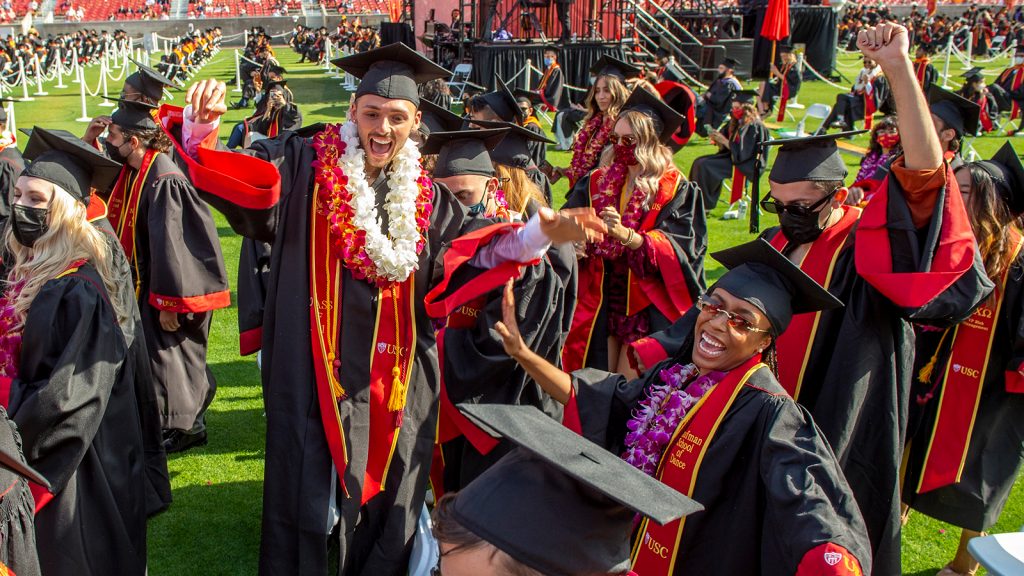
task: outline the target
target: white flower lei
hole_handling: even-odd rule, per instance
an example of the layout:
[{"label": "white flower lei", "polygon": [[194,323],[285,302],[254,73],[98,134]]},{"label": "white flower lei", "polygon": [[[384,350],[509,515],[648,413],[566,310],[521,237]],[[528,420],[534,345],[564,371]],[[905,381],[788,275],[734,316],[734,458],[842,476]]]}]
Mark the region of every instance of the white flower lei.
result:
[{"label": "white flower lei", "polygon": [[354,123],[346,122],[342,127],[341,136],[346,145],[345,153],[340,158],[338,164],[348,178],[347,188],[350,193],[353,213],[352,225],[365,232],[365,253],[375,264],[379,276],[392,281],[403,282],[418,268],[419,256],[416,248],[421,234],[416,224],[417,203],[420,191],[418,183],[421,174],[419,150],[411,139],[407,140],[404,146],[392,163],[388,181],[389,191],[387,195],[384,208],[389,217],[388,234],[382,232],[383,225],[377,213],[375,192],[367,181],[365,170],[365,157],[359,141],[357,129]]}]

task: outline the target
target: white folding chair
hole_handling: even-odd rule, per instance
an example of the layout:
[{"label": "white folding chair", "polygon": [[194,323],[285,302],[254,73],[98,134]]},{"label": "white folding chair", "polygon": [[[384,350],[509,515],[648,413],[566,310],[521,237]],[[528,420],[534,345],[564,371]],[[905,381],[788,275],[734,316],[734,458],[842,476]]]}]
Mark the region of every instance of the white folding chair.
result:
[{"label": "white folding chair", "polygon": [[981,564],[991,576],[1011,576],[1024,574],[1024,532],[1016,532],[977,537],[971,539],[968,544],[968,550],[973,558]]},{"label": "white folding chair", "polygon": [[815,133],[823,127],[825,121],[831,112],[831,108],[828,104],[816,103],[807,107],[805,113],[798,126],[798,132],[800,136],[806,135],[805,128],[808,118],[819,119],[820,121],[817,127],[812,133]]},{"label": "white folding chair", "polygon": [[452,92],[454,103],[460,103],[462,102],[467,83],[472,71],[472,63],[459,63],[453,71],[453,77],[448,83],[449,88]]}]

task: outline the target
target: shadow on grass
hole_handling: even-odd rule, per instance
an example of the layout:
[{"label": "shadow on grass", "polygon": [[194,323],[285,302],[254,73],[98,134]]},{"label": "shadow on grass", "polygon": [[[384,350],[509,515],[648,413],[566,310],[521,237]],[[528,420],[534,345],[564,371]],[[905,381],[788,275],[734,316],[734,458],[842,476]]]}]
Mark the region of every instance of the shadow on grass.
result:
[{"label": "shadow on grass", "polygon": [[169,510],[150,521],[148,527],[148,541],[149,575],[154,576],[201,573],[208,575],[256,575],[260,537],[260,517],[262,505],[262,483],[258,481],[246,481],[187,486],[174,490],[174,502]]}]

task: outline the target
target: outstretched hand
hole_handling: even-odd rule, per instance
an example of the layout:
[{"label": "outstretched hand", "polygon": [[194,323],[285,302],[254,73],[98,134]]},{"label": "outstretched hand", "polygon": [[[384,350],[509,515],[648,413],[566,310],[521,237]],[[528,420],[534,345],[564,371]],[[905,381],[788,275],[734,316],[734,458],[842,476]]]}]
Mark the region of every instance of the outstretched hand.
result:
[{"label": "outstretched hand", "polygon": [[502,302],[502,320],[495,323],[494,328],[501,338],[505,352],[511,357],[515,357],[528,349],[519,331],[515,307],[515,299],[513,293],[513,280],[509,280],[504,287]]},{"label": "outstretched hand", "polygon": [[909,35],[906,28],[898,24],[892,23],[883,23],[877,26],[862,28],[858,34],[857,45],[864,55],[875,61],[884,68],[888,64],[909,58]]},{"label": "outstretched hand", "polygon": [[541,230],[553,244],[559,244],[583,241],[592,242],[601,240],[607,232],[607,228],[605,224],[592,208],[578,208],[564,209],[558,212],[548,208],[542,208],[539,212]]},{"label": "outstretched hand", "polygon": [[193,116],[190,120],[202,124],[207,124],[217,121],[227,110],[225,100],[227,92],[225,83],[212,79],[207,79],[194,84],[188,88],[185,101],[190,104]]}]

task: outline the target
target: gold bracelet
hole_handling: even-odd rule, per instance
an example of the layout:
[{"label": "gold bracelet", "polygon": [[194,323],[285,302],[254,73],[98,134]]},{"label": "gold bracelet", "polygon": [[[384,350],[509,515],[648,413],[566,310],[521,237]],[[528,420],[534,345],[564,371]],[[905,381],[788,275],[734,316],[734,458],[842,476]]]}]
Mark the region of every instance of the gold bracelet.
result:
[{"label": "gold bracelet", "polygon": [[630,242],[631,243],[634,236],[634,232],[632,228],[628,228],[629,234],[626,240],[624,241],[620,241],[620,244],[624,246],[629,247]]}]

